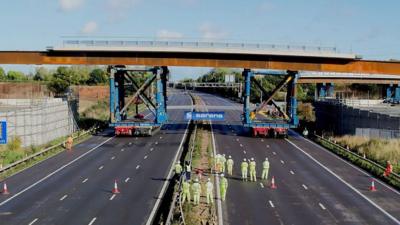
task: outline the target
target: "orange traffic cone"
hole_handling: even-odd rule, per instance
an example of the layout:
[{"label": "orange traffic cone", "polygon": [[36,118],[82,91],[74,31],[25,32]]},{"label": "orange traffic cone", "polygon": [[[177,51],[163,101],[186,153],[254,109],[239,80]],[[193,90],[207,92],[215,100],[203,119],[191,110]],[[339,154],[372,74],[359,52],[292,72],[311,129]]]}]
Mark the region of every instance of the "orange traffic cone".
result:
[{"label": "orange traffic cone", "polygon": [[374,179],[372,179],[371,184],[371,186],[369,188],[370,191],[377,191],[377,188],[376,190]]},{"label": "orange traffic cone", "polygon": [[120,192],[118,188],[117,181],[118,180],[115,180],[114,185],[114,187],[112,191],[113,194],[119,194]]},{"label": "orange traffic cone", "polygon": [[7,195],[10,194],[8,190],[6,182],[5,181],[3,185],[3,189],[2,193],[3,195]]},{"label": "orange traffic cone", "polygon": [[272,189],[276,189],[277,187],[275,184],[275,179],[273,175],[271,182],[271,187]]}]

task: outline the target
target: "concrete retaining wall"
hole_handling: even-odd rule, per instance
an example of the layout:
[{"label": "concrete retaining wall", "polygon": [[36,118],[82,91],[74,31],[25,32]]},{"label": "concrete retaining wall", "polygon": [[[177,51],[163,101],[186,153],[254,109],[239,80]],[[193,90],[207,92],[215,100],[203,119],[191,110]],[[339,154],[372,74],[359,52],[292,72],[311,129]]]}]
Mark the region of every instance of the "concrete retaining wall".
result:
[{"label": "concrete retaining wall", "polygon": [[77,130],[77,126],[74,117],[77,115],[76,110],[76,102],[71,102],[61,99],[48,98],[50,99],[0,99],[0,120],[7,121],[7,132],[8,140],[11,140],[15,136],[20,137],[24,147],[32,145],[41,145],[60,137],[66,136]]},{"label": "concrete retaining wall", "polygon": [[334,104],[331,102],[315,102],[316,124],[317,130],[327,132],[332,132],[338,135],[343,135],[347,134],[354,135],[358,135],[368,137],[395,138],[400,137],[400,117],[396,116],[392,116],[381,113],[372,112],[365,110],[342,104]]}]

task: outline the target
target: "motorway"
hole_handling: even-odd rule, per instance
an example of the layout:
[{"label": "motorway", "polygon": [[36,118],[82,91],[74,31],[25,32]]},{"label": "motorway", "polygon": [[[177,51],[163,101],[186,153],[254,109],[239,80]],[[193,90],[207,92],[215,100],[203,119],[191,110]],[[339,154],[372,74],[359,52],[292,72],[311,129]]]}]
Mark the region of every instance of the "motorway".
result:
[{"label": "motorway", "polygon": [[[0,224],[30,225],[35,224],[69,224],[74,225],[85,224],[150,224],[160,200],[160,194],[165,190],[167,177],[178,154],[179,147],[187,130],[187,122],[183,121],[183,110],[170,110],[169,114],[171,123],[164,125],[161,131],[151,137],[113,137],[110,129],[75,146],[71,152],[63,152],[15,175],[10,177],[6,181],[11,195],[0,195]],[[190,96],[181,92],[173,91],[169,96],[168,105],[191,105]],[[111,191],[116,178],[121,194],[114,195]]]},{"label": "motorway", "polygon": [[[353,166],[324,149],[305,139],[291,131],[288,139],[253,138],[247,135],[240,121],[241,110],[226,110],[225,115],[225,122],[215,122],[212,127],[214,132],[217,152],[222,154],[231,155],[234,160],[234,175],[228,179],[229,187],[227,193],[227,200],[222,204],[223,218],[223,224],[235,225],[266,224],[371,224],[399,224],[400,216],[400,193],[378,181],[376,182],[377,192],[370,192],[368,189],[372,179],[369,174]],[[257,182],[243,182],[240,178],[240,164],[243,159],[254,157],[257,163]],[[202,98],[206,105],[233,106],[238,104],[229,100],[203,93],[196,93]],[[268,181],[261,181],[261,165],[266,156],[270,159],[270,169]],[[270,189],[271,176],[275,176],[277,189]]]}]

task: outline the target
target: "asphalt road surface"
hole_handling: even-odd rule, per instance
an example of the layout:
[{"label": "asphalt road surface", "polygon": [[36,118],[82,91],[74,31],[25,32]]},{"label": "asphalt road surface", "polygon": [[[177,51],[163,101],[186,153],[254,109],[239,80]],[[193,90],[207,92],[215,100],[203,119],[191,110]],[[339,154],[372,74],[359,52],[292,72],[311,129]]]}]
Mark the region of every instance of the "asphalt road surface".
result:
[{"label": "asphalt road surface", "polygon": [[[159,197],[174,161],[187,127],[187,122],[183,120],[183,110],[172,110],[169,113],[171,124],[164,125],[160,132],[151,137],[113,137],[111,131],[107,131],[75,146],[71,152],[63,152],[7,179],[6,181],[11,194],[6,196],[0,194],[0,224],[13,224],[18,225],[31,224],[69,224],[74,225],[85,224],[145,224],[154,214],[154,209],[159,203]],[[169,96],[168,105],[191,105],[191,100],[189,96],[179,91],[173,91]],[[111,192],[116,178],[121,193],[116,195]]]},{"label": "asphalt road surface", "polygon": [[[376,182],[377,192],[370,192],[368,189],[372,179],[369,174],[353,166],[324,149],[290,131],[289,139],[252,138],[248,136],[240,121],[241,110],[225,111],[226,121],[213,123],[217,152],[222,154],[231,155],[234,160],[234,175],[228,179],[229,185],[227,193],[227,200],[222,204],[223,216],[223,223],[233,225],[268,224],[373,224],[399,224],[400,216],[400,193],[378,181]],[[257,182],[241,182],[240,164],[244,157],[248,159],[254,157],[257,163]],[[203,93],[197,93],[207,105],[230,106],[238,104],[229,100]],[[262,169],[261,164],[267,156],[270,162],[270,170],[268,180],[260,180]],[[275,177],[277,189],[270,189],[272,175]]]}]

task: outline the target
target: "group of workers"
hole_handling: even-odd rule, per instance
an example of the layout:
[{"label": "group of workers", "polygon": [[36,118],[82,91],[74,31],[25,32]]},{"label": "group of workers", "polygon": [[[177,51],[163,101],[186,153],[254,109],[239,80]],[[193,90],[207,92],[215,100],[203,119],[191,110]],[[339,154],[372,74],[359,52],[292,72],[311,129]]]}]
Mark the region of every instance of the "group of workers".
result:
[{"label": "group of workers", "polygon": [[[255,182],[257,181],[256,170],[256,162],[253,157],[249,160],[248,160],[245,158],[244,158],[241,164],[241,168],[242,180],[244,181],[248,181],[248,174],[250,174],[250,181]],[[262,169],[263,167],[261,179],[268,179],[268,175],[270,164],[267,157],[262,164]]]},{"label": "group of workers", "polygon": [[[181,196],[182,205],[186,200],[190,202],[192,196],[194,205],[198,205],[200,202],[200,197],[202,193],[202,186],[197,176],[192,183],[190,178],[183,176],[182,185],[182,198]],[[214,185],[209,177],[205,185],[207,204],[214,203]],[[220,175],[220,182],[219,186],[220,190],[221,200],[225,202],[226,194],[228,186],[228,182],[226,178],[222,172]],[[175,176],[179,179],[182,174],[182,167],[178,161],[175,165]],[[229,171],[229,166],[228,169]]]}]

